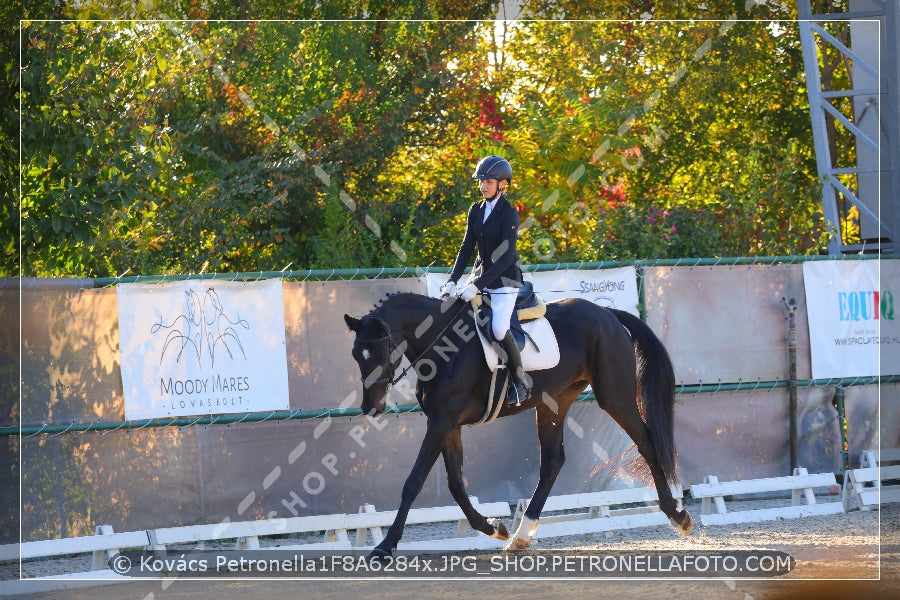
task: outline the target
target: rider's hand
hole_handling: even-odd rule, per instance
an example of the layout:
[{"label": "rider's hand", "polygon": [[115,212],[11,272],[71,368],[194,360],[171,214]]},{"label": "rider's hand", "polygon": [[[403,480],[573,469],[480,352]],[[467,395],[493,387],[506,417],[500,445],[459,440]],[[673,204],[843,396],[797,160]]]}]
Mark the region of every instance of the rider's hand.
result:
[{"label": "rider's hand", "polygon": [[468,283],[459,293],[459,295],[465,302],[471,301],[479,292],[478,288],[472,283]]},{"label": "rider's hand", "polygon": [[442,299],[452,298],[458,295],[456,289],[456,281],[447,281],[440,289],[440,295]]}]

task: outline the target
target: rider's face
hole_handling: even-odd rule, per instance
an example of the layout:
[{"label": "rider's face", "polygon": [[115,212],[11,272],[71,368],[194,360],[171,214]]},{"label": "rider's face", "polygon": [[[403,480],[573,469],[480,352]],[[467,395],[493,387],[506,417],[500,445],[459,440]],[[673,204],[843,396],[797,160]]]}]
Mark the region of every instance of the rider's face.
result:
[{"label": "rider's face", "polygon": [[483,196],[487,199],[492,199],[498,194],[498,190],[503,191],[500,187],[500,181],[496,179],[481,179],[479,182],[479,188]]}]

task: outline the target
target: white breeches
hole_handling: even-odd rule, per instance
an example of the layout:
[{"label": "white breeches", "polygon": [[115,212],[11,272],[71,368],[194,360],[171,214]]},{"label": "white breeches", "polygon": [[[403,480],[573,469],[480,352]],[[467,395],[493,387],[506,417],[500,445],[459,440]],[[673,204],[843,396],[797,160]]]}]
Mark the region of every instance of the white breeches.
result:
[{"label": "white breeches", "polygon": [[518,289],[513,287],[503,287],[493,290],[486,290],[490,295],[490,302],[492,310],[492,330],[494,337],[498,340],[502,340],[506,335],[509,330],[511,318],[515,305]]}]

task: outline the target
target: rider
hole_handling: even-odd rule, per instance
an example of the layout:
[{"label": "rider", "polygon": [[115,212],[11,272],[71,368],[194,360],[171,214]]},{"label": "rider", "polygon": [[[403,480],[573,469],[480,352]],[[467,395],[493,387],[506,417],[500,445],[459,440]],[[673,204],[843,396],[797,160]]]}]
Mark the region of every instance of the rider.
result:
[{"label": "rider", "polygon": [[[474,203],[468,210],[466,232],[449,279],[440,290],[442,295],[459,296],[465,301],[469,301],[482,290],[489,294],[492,311],[492,333],[506,354],[511,383],[506,402],[517,404],[527,399],[531,392],[531,381],[523,369],[519,349],[510,330],[510,323],[518,289],[523,283],[516,247],[519,224],[518,212],[508,201],[504,193],[512,177],[512,167],[506,159],[495,155],[484,157],[477,165],[473,177],[478,179],[483,201]],[[457,284],[477,245],[478,253],[473,270],[466,284]]]}]

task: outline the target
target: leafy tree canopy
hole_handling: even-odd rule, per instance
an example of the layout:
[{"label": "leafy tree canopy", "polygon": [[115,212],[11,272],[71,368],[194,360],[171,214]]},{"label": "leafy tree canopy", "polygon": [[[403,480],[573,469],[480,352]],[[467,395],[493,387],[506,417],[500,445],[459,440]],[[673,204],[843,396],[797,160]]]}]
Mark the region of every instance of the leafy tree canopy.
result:
[{"label": "leafy tree canopy", "polygon": [[[15,165],[7,169],[3,219],[5,272],[11,275],[21,214],[22,268],[26,276],[98,276],[186,272],[450,264],[461,239],[466,207],[478,197],[469,174],[478,158],[490,152],[508,156],[516,171],[509,195],[524,223],[520,251],[524,262],[820,252],[824,242],[799,41],[791,10],[778,3],[711,0],[700,13],[691,2],[538,0],[527,3],[517,21],[495,21],[497,1],[269,2],[200,2],[103,0],[67,7],[49,2],[35,9],[21,9],[20,37],[3,43],[7,56],[21,55],[21,198],[14,197]],[[15,158],[16,113],[6,110],[4,156]],[[18,73],[8,67],[4,83],[15,92]]]}]

